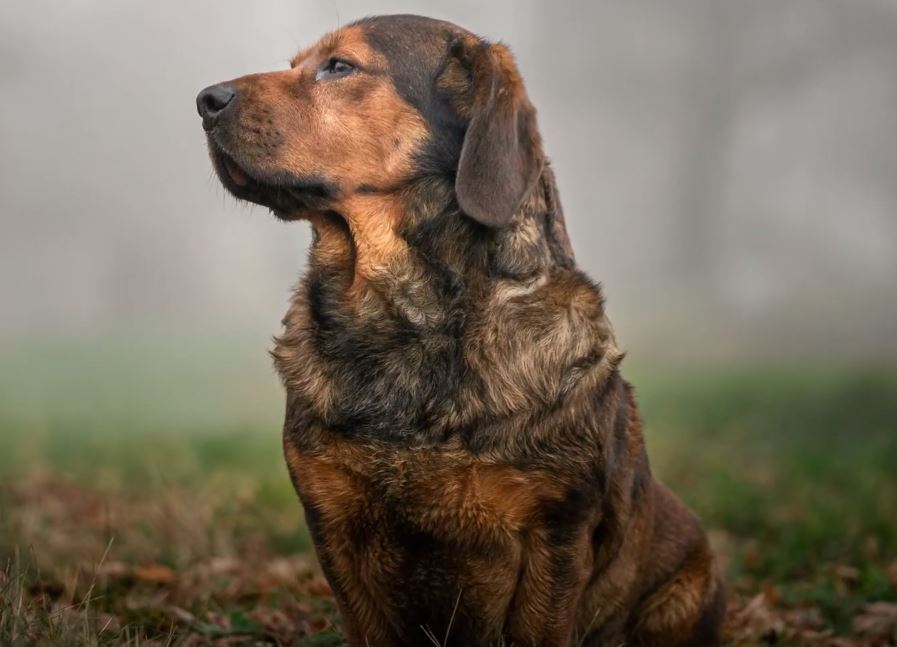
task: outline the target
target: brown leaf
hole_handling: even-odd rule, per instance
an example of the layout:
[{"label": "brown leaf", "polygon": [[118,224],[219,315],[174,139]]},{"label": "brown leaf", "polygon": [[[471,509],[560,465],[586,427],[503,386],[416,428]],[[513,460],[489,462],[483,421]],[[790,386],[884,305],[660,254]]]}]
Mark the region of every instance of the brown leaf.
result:
[{"label": "brown leaf", "polygon": [[845,582],[850,583],[857,582],[860,578],[860,573],[858,569],[852,566],[843,564],[836,564],[832,566],[832,571],[837,578]]},{"label": "brown leaf", "polygon": [[330,623],[326,618],[320,617],[312,617],[314,618],[305,619],[302,623],[304,631],[308,635],[313,635],[321,632],[330,627]]},{"label": "brown leaf", "polygon": [[326,581],[316,576],[307,586],[307,590],[310,595],[321,597],[329,597],[333,595],[332,590]]},{"label": "brown leaf", "polygon": [[763,593],[769,606],[774,607],[779,603],[780,597],[777,587],[772,582],[767,582],[763,588]]},{"label": "brown leaf", "polygon": [[767,593],[760,593],[752,598],[740,609],[730,611],[730,620],[732,628],[736,630],[740,636],[763,640],[767,638],[772,639],[782,634],[785,628],[783,620],[774,610]]},{"label": "brown leaf", "polygon": [[855,567],[843,564],[833,564],[828,567],[831,572],[834,585],[839,595],[843,596],[847,594],[855,583],[859,581],[860,577],[860,572]]},{"label": "brown leaf", "polygon": [[887,570],[889,579],[893,587],[897,590],[897,560],[896,560],[890,564]]},{"label": "brown leaf", "polygon": [[295,636],[297,630],[296,623],[285,613],[282,610],[273,608],[260,607],[250,612],[250,617],[270,633],[281,638],[281,642],[287,643],[291,642],[291,637]]},{"label": "brown leaf", "polygon": [[124,578],[130,576],[130,569],[126,563],[121,561],[114,561],[108,560],[96,566],[96,574],[99,576],[103,576],[113,578]]},{"label": "brown leaf", "polygon": [[827,642],[823,643],[828,647],[857,647],[857,643],[849,639],[843,638],[830,638]]},{"label": "brown leaf", "polygon": [[152,564],[148,565],[135,567],[132,572],[133,577],[137,580],[150,583],[163,584],[172,583],[175,579],[175,573],[169,567],[158,564]]},{"label": "brown leaf", "polygon": [[862,635],[874,637],[889,638],[897,634],[897,604],[885,602],[877,602],[865,606],[853,619],[853,630]]},{"label": "brown leaf", "polygon": [[236,558],[230,557],[214,557],[209,560],[205,566],[208,573],[212,575],[230,574],[238,571],[242,565]]},{"label": "brown leaf", "polygon": [[193,623],[197,620],[194,615],[188,611],[180,607],[174,606],[170,606],[168,609],[169,613],[179,621],[188,625]]}]

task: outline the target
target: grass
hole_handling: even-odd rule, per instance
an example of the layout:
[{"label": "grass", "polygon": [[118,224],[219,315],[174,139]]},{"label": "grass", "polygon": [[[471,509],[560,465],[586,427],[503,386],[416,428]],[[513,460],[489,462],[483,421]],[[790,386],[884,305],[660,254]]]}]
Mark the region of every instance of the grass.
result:
[{"label": "grass", "polygon": [[[339,622],[329,591],[318,570],[281,455],[279,429],[280,392],[267,368],[251,371],[213,366],[167,381],[155,377],[149,390],[125,382],[118,350],[82,377],[56,373],[20,348],[0,370],[0,554],[0,645],[184,644],[245,644],[340,645]],[[725,564],[731,599],[727,644],[887,645],[897,640],[897,369],[845,367],[795,369],[757,366],[670,374],[628,373],[638,389],[654,471],[700,513]],[[97,394],[114,394],[125,402],[97,403]],[[193,403],[199,390],[211,413]],[[228,369],[238,374],[238,384],[227,381]]]},{"label": "grass", "polygon": [[819,615],[818,626],[846,636],[852,633],[856,620],[871,601],[897,601],[897,374],[888,372],[820,370],[810,373],[794,370],[771,371],[755,369],[655,383],[644,390],[643,405],[649,421],[648,442],[656,472],[686,499],[712,530],[728,561],[728,580],[736,598],[763,593],[770,603]]}]

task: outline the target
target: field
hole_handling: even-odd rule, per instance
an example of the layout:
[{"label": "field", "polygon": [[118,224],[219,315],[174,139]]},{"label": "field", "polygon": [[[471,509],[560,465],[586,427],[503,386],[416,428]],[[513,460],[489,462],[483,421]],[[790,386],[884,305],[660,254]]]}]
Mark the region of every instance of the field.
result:
[{"label": "field", "polygon": [[[277,644],[318,646],[342,644],[335,608],[318,570],[280,452],[280,392],[259,348],[245,342],[189,344],[175,358],[146,339],[79,349],[20,346],[0,357],[0,645],[185,644]],[[654,470],[702,516],[726,567],[731,607],[727,629],[729,645],[897,645],[897,369],[871,366],[752,366],[680,371],[625,371],[639,392]]]}]

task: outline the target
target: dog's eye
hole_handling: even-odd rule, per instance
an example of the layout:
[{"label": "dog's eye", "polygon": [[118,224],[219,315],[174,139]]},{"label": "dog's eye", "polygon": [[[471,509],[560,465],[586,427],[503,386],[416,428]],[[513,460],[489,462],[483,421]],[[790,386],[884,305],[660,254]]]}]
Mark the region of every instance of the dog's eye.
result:
[{"label": "dog's eye", "polygon": [[316,80],[339,78],[347,75],[355,71],[356,67],[349,63],[343,60],[335,58],[331,58],[316,72]]}]

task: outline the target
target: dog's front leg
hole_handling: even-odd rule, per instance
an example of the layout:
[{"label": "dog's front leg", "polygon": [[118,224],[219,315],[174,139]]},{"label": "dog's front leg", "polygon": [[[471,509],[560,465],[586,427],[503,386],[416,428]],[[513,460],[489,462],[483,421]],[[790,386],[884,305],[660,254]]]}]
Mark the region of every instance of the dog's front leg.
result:
[{"label": "dog's front leg", "polygon": [[506,645],[520,647],[570,647],[573,637],[576,616],[581,597],[591,569],[592,555],[587,523],[567,531],[543,528],[530,532],[524,539],[524,556],[518,581],[505,629]]}]

